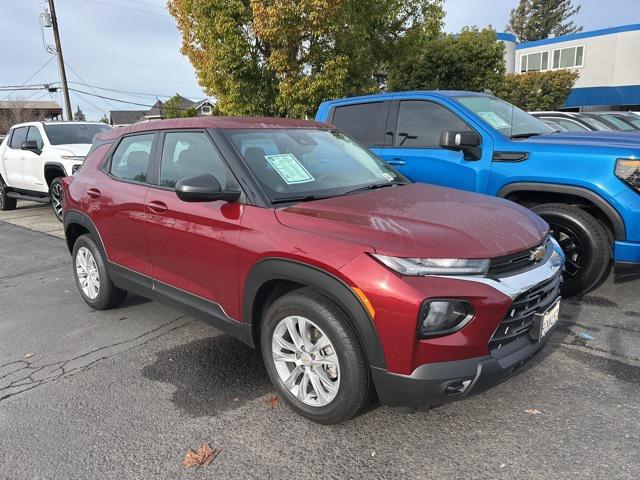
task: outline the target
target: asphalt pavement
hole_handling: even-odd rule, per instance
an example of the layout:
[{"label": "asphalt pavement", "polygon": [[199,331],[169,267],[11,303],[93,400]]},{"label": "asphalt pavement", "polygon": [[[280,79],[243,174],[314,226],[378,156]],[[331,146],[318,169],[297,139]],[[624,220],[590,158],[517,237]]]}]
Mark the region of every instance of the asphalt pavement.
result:
[{"label": "asphalt pavement", "polygon": [[[479,478],[548,478],[640,479],[640,281],[614,285],[610,280],[582,299],[563,300],[561,322],[545,352],[510,380],[485,393],[423,413],[408,414],[375,405],[352,421],[336,426],[319,426],[301,418],[276,399],[258,353],[237,341],[156,302],[131,295],[120,309],[95,312],[82,301],[73,279],[69,251],[54,230],[38,232],[7,223],[0,214],[0,479],[299,478]],[[187,450],[205,442],[223,450],[208,467],[187,468],[180,464]]]}]

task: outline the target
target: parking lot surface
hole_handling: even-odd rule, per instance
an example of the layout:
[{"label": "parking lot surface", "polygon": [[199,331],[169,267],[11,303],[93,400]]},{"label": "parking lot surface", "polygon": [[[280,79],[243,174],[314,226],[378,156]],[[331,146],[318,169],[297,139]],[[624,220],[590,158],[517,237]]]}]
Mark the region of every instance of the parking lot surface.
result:
[{"label": "parking lot surface", "polygon": [[[89,308],[78,294],[71,270],[71,260],[64,241],[55,237],[57,230],[46,226],[53,216],[49,208],[31,207],[0,215],[0,479],[181,478],[539,478],[640,478],[640,281],[614,285],[611,280],[582,299],[564,299],[560,323],[546,351],[510,380],[485,393],[423,413],[409,414],[375,406],[348,423],[332,427],[320,426],[303,419],[272,398],[273,392],[259,354],[237,341],[160,304],[131,295],[120,309],[98,312]],[[223,450],[209,466],[189,470],[180,464],[187,450],[206,442]]]}]

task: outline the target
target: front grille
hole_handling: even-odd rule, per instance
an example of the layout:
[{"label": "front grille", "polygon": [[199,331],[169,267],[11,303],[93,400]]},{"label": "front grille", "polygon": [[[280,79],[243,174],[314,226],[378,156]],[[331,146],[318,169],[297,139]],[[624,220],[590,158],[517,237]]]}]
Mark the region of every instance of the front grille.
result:
[{"label": "front grille", "polygon": [[[492,276],[508,275],[522,272],[534,266],[540,262],[540,259],[536,260],[532,254],[538,247],[531,249],[500,257],[495,258],[490,261],[490,265],[487,273]],[[549,240],[546,240],[543,244],[545,247],[545,260],[549,252],[551,246]]]},{"label": "front grille", "polygon": [[559,272],[557,275],[534,287],[519,295],[514,300],[511,308],[496,330],[489,343],[489,349],[492,351],[503,347],[508,344],[516,341],[529,333],[534,323],[534,315],[545,311],[556,300],[559,295],[559,290],[561,279],[561,275]]}]

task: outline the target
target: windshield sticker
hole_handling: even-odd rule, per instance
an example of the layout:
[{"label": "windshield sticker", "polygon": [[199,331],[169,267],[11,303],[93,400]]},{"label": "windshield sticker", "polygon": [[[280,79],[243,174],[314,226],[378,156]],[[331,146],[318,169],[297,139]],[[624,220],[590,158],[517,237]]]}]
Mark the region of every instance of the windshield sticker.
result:
[{"label": "windshield sticker", "polygon": [[394,176],[384,171],[382,175],[390,182],[394,181]]},{"label": "windshield sticker", "polygon": [[496,113],[491,111],[485,111],[483,112],[478,112],[479,116],[493,127],[499,129],[509,128],[510,124]]},{"label": "windshield sticker", "polygon": [[266,155],[265,157],[269,163],[288,185],[306,183],[314,181],[315,179],[296,158],[293,154],[280,154],[276,155]]}]

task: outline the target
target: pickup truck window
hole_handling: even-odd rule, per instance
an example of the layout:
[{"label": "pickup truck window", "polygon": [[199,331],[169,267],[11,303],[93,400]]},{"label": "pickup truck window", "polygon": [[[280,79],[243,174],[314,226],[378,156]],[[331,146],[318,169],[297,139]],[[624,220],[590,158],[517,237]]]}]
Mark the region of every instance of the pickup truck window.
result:
[{"label": "pickup truck window", "polygon": [[38,127],[34,126],[30,126],[27,135],[26,139],[27,141],[32,140],[36,141],[37,147],[40,149],[44,148],[43,147],[43,142],[42,137],[38,129]]},{"label": "pickup truck window", "polygon": [[381,146],[385,144],[385,139],[386,125],[389,108],[389,102],[374,102],[336,107],[332,118],[331,123],[341,129],[347,132],[356,139],[367,146]]},{"label": "pickup truck window", "polygon": [[10,148],[15,149],[21,149],[21,144],[25,141],[27,136],[27,132],[29,127],[20,127],[15,129],[14,129],[13,133],[11,137]]},{"label": "pickup truck window", "polygon": [[479,117],[492,127],[504,135],[511,138],[527,138],[531,136],[554,133],[554,130],[543,122],[524,111],[496,97],[481,95],[471,95],[467,96],[460,96],[456,98],[458,102],[468,109],[475,115]]},{"label": "pickup truck window", "polygon": [[471,128],[456,115],[446,108],[434,102],[418,100],[409,100],[400,102],[396,132],[393,143],[397,146],[439,148],[441,132],[449,130],[471,130]]}]

